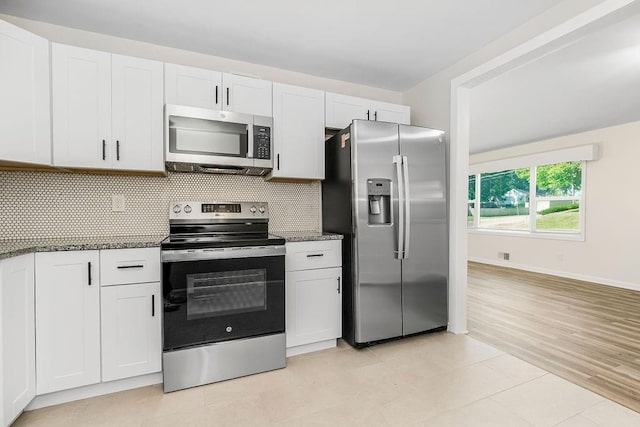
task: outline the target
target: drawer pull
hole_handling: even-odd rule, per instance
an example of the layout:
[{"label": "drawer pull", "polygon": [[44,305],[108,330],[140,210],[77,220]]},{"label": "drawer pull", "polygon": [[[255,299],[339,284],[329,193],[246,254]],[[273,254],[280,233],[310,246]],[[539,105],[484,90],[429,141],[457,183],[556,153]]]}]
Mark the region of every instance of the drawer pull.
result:
[{"label": "drawer pull", "polygon": [[139,265],[133,265],[117,266],[117,269],[123,269],[140,268],[144,268],[144,265],[137,264]]},{"label": "drawer pull", "polygon": [[307,258],[318,257],[323,257],[324,255],[324,253],[319,253],[321,254],[309,254],[308,253]]},{"label": "drawer pull", "polygon": [[155,315],[155,294],[152,294],[152,317],[156,316]]},{"label": "drawer pull", "polygon": [[88,285],[91,286],[92,284],[92,276],[91,271],[92,263],[90,262],[88,262]]},{"label": "drawer pull", "polygon": [[337,291],[339,295],[341,292],[341,278],[339,277],[337,277]]}]

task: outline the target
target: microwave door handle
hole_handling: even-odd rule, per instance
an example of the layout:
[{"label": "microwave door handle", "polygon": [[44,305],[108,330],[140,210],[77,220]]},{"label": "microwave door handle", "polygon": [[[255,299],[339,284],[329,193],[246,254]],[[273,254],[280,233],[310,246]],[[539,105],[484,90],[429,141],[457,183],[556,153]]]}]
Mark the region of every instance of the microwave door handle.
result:
[{"label": "microwave door handle", "polygon": [[251,159],[255,156],[253,154],[254,148],[253,139],[252,139],[254,134],[253,130],[253,126],[254,125],[251,124],[247,125],[247,158]]}]

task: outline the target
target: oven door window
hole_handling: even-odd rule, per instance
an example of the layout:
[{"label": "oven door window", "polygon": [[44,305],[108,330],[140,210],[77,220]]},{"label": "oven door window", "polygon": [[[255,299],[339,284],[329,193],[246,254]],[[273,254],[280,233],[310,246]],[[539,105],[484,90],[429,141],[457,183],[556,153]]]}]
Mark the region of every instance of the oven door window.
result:
[{"label": "oven door window", "polygon": [[209,273],[187,274],[186,278],[187,290],[187,319],[189,320],[233,314],[267,310],[267,304],[266,269],[253,269],[251,270],[228,271]]},{"label": "oven door window", "polygon": [[171,153],[241,157],[247,157],[249,126],[246,124],[177,116],[169,116],[169,149]]}]

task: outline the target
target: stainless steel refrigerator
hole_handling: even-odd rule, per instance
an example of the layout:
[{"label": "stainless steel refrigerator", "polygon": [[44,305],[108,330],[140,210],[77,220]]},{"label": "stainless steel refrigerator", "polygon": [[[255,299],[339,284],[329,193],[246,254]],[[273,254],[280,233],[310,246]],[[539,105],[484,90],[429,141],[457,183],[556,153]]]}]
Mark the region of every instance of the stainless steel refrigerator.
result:
[{"label": "stainless steel refrigerator", "polygon": [[343,339],[355,346],[365,346],[380,341],[443,328],[447,326],[448,248],[446,183],[446,161],[444,135],[442,131],[419,127],[355,119],[350,126],[326,141],[325,179],[322,183],[323,231],[343,234]]}]

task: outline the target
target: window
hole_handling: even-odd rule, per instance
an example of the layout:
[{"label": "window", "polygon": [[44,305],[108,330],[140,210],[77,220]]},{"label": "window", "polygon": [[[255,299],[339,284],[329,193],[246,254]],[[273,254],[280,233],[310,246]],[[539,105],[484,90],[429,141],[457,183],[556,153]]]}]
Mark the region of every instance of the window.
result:
[{"label": "window", "polygon": [[584,161],[573,161],[539,165],[523,168],[485,172],[469,175],[468,206],[468,227],[480,230],[499,230],[527,232],[542,235],[577,235],[582,233],[582,205]]},{"label": "window", "polygon": [[530,168],[508,170],[480,174],[480,204],[479,227],[490,229],[523,230],[529,230],[529,208]]}]

